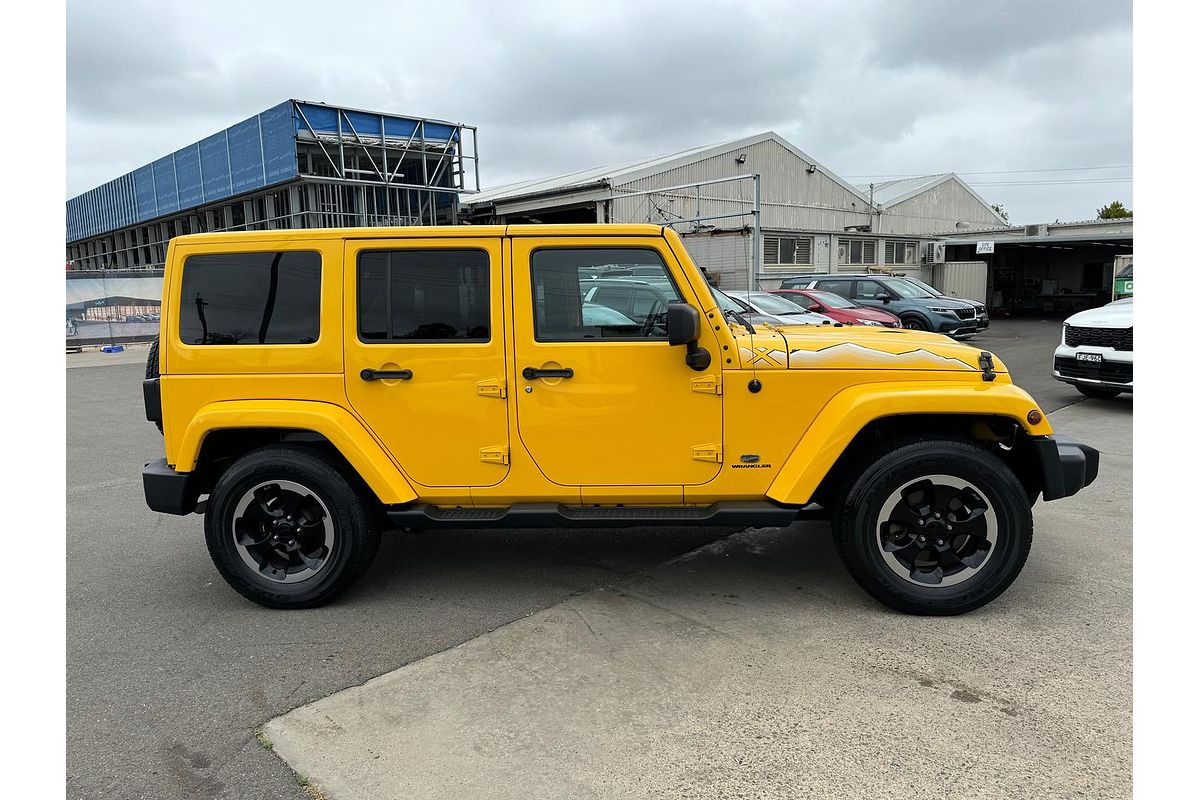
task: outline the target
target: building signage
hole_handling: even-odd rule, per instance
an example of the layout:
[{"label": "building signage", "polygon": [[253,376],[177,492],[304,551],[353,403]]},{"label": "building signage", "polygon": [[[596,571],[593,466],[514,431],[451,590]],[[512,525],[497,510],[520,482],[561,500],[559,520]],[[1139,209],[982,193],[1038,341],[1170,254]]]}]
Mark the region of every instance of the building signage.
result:
[{"label": "building signage", "polygon": [[994,253],[994,241],[990,240],[985,240],[976,242],[976,254],[990,254]]}]

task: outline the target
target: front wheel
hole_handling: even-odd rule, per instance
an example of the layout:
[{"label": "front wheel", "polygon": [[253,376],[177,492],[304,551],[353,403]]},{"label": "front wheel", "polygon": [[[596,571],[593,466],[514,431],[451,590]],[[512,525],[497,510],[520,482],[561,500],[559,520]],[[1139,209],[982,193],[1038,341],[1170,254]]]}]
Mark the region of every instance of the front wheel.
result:
[{"label": "front wheel", "polygon": [[1120,391],[1087,385],[1075,384],[1075,388],[1082,394],[1089,398],[1104,399],[1111,399],[1116,398],[1121,393]]},{"label": "front wheel", "polygon": [[924,320],[916,316],[903,317],[902,321],[904,328],[919,331],[927,331],[931,328],[926,324]]},{"label": "front wheel", "polygon": [[832,515],[835,541],[840,556],[854,579],[877,600],[901,612],[924,615],[957,615],[983,606],[1003,593],[1021,571],[1032,545],[1032,517],[1027,492],[1008,466],[993,453],[970,441],[948,439],[915,441],[878,452],[849,484],[850,488]]},{"label": "front wheel", "polygon": [[379,534],[366,507],[366,499],[329,460],[315,450],[292,446],[270,446],[251,452],[234,463],[221,475],[209,498],[205,519],[206,543],[215,566],[228,583],[243,596],[265,607],[286,609],[309,608],[325,604],[350,587],[370,567],[379,547]]}]

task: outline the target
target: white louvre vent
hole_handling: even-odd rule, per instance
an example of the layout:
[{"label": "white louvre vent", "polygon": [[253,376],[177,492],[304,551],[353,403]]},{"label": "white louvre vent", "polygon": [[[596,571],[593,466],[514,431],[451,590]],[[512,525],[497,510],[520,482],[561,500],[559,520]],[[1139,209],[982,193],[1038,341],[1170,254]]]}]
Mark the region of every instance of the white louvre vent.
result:
[{"label": "white louvre vent", "polygon": [[779,239],[774,237],[766,237],[764,240],[764,264],[779,264]]},{"label": "white louvre vent", "polygon": [[795,246],[793,263],[798,264],[812,264],[812,248],[813,240],[810,238],[799,238],[794,240]]}]

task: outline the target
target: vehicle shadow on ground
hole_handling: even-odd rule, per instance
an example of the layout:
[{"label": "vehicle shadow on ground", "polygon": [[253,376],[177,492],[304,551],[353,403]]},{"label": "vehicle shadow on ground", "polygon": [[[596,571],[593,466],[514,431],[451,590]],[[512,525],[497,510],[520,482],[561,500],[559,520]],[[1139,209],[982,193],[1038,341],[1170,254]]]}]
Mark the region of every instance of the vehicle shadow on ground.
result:
[{"label": "vehicle shadow on ground", "polygon": [[465,603],[487,602],[487,598],[528,594],[535,586],[558,594],[574,595],[621,580],[633,572],[682,555],[736,533],[738,528],[651,528],[574,530],[556,529],[386,531],[377,560],[363,580],[334,604],[339,606],[390,602],[397,593],[415,599],[423,597],[435,605],[452,597]]},{"label": "vehicle shadow on ground", "polygon": [[1133,398],[1133,394],[1122,394],[1115,398],[1084,398],[1082,402],[1097,408],[1109,409],[1115,411],[1123,411],[1132,415],[1134,406]]}]

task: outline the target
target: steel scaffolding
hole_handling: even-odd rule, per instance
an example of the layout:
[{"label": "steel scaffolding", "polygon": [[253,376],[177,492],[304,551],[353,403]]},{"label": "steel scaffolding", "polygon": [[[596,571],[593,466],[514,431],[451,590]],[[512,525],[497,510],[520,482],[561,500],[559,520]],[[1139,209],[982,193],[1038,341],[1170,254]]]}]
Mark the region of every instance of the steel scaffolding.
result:
[{"label": "steel scaffolding", "polygon": [[[68,269],[152,269],[164,266],[168,241],[175,236],[199,232],[339,227],[453,224],[458,221],[459,195],[479,191],[477,132],[474,126],[316,104],[293,100],[264,113],[250,134],[258,134],[262,155],[249,166],[263,172],[250,178],[259,186],[251,191],[236,191],[247,169],[238,169],[233,157],[245,154],[232,149],[230,133],[251,123],[253,118],[68,202]],[[223,183],[203,172],[214,140]],[[180,182],[181,164],[193,169],[191,185]],[[210,198],[183,208],[178,200],[190,195]],[[71,240],[71,231],[95,231]],[[164,173],[173,195],[162,192]],[[164,197],[176,201],[163,214]],[[139,213],[150,218],[124,225]],[[291,123],[278,124],[279,116],[290,115]],[[267,159],[270,148],[283,155]],[[219,151],[224,134],[226,151]]]}]

